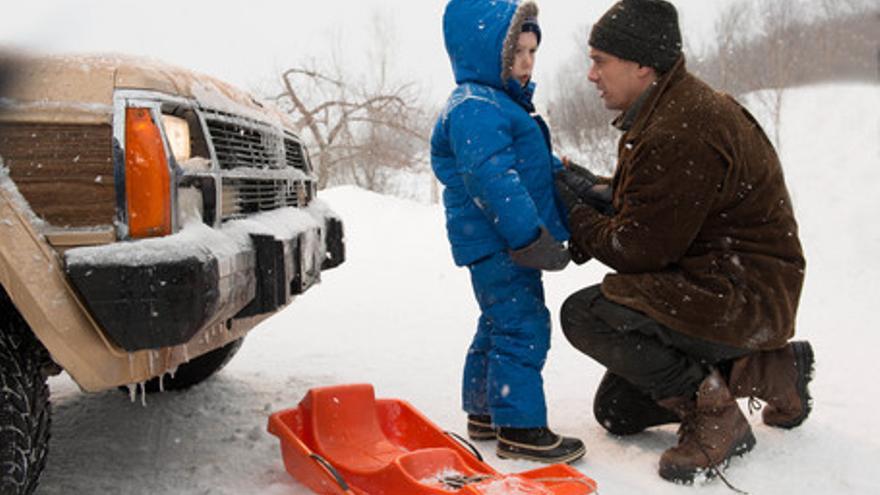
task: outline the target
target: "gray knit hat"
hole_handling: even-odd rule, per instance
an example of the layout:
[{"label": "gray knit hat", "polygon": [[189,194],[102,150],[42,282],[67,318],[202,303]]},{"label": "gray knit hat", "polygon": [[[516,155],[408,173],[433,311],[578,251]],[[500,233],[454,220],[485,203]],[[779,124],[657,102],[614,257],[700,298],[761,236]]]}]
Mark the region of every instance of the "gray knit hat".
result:
[{"label": "gray knit hat", "polygon": [[661,73],[667,72],[675,63],[681,54],[682,44],[677,12],[672,4],[663,0],[621,0],[611,7],[592,28],[589,43],[592,47],[623,59],[636,62],[644,66],[652,67]]}]

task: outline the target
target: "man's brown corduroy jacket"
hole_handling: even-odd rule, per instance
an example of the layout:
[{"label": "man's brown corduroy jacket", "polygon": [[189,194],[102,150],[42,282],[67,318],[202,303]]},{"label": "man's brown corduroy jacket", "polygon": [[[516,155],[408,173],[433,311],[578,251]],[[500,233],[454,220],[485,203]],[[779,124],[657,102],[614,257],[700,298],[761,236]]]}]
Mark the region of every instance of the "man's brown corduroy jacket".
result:
[{"label": "man's brown corduroy jacket", "polygon": [[605,277],[601,289],[608,299],[642,312],[670,328],[698,338],[747,349],[769,349],[782,346],[794,333],[795,317],[806,267],[792,206],[776,151],[754,118],[730,97],[717,92],[686,71],[683,56],[674,68],[660,78],[619,143],[619,157],[612,183],[617,214],[608,218],[587,207],[576,208],[569,217],[573,243],[579,248],[617,271]]}]

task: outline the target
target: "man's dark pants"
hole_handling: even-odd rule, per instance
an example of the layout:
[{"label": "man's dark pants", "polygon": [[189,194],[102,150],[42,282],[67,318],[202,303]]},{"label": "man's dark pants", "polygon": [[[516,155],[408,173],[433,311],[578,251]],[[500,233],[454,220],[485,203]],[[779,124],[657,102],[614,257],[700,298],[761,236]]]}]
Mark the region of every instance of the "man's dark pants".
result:
[{"label": "man's dark pants", "polygon": [[605,366],[608,370],[598,388],[594,402],[594,412],[598,421],[612,433],[621,434],[635,433],[649,426],[677,421],[675,415],[657,405],[656,401],[671,397],[692,396],[713,366],[721,368],[723,373],[731,360],[749,354],[750,351],[694,338],[673,330],[641,313],[611,301],[602,295],[599,284],[576,292],[567,298],[561,309],[561,324],[566,337],[573,346]]}]

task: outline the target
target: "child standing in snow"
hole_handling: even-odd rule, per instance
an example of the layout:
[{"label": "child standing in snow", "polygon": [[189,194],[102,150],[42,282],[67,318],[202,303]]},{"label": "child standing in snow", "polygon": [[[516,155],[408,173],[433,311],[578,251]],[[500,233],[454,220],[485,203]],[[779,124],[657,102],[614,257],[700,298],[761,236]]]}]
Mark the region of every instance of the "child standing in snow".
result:
[{"label": "child standing in snow", "polygon": [[474,292],[481,311],[477,331],[467,355],[463,380],[463,408],[468,414],[468,433],[472,439],[498,439],[497,453],[500,457],[529,459],[544,462],[572,462],[586,453],[581,440],[559,436],[547,428],[547,416],[541,372],[549,349],[551,324],[545,302],[540,270],[562,270],[570,260],[563,243],[569,236],[554,190],[553,175],[562,165],[551,153],[548,128],[540,117],[533,114],[531,73],[540,37],[536,5],[528,1],[450,0],[444,13],[444,37],[457,85],[435,127],[431,138],[432,168],[443,185],[448,234],[455,264],[469,268]]}]

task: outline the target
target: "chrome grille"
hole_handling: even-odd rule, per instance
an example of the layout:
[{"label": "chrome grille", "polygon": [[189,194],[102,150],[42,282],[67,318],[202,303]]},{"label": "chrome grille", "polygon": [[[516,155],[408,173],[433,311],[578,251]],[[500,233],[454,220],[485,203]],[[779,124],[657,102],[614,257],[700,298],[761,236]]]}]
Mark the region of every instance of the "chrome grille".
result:
[{"label": "chrome grille", "polygon": [[291,167],[307,172],[306,161],[302,145],[293,135],[274,126],[255,120],[219,111],[205,111],[206,123],[220,167],[226,170],[244,167],[257,168],[261,169]]},{"label": "chrome grille", "polygon": [[[307,207],[315,195],[316,187],[308,169],[306,152],[297,136],[277,126],[253,119],[216,110],[203,110],[208,131],[221,172],[222,189],[220,210],[221,222],[257,213],[287,207]],[[305,177],[294,170],[305,172]]]},{"label": "chrome grille", "polygon": [[296,168],[300,170],[307,171],[303,148],[300,143],[288,137],[284,139],[285,151],[285,157],[287,166]]},{"label": "chrome grille", "polygon": [[240,123],[215,120],[207,120],[208,127],[219,164],[222,169],[232,169],[242,167],[269,168],[276,168],[283,165],[280,162],[280,140],[277,134],[273,134],[264,129],[246,126]]},{"label": "chrome grille", "polygon": [[223,178],[222,211],[222,220],[228,220],[263,211],[268,211],[286,207],[307,207],[313,197],[314,192],[311,181],[277,179],[261,179]]}]

